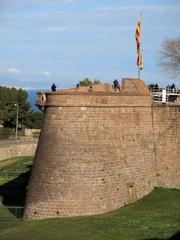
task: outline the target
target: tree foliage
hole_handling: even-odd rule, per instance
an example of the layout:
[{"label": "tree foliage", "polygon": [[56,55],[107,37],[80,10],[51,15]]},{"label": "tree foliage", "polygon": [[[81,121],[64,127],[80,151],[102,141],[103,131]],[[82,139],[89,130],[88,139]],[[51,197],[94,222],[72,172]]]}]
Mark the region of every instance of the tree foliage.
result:
[{"label": "tree foliage", "polygon": [[160,51],[158,62],[161,67],[167,72],[171,74],[171,76],[175,78],[179,76],[180,74],[180,38],[175,38],[177,39],[170,39],[166,40],[162,43],[162,47]]},{"label": "tree foliage", "polygon": [[148,85],[149,90],[155,90],[159,89],[159,87],[157,83],[152,83]]},{"label": "tree foliage", "polygon": [[34,128],[41,128],[42,127],[43,113],[44,112],[34,112],[31,119],[31,127]]},{"label": "tree foliage", "polygon": [[3,87],[0,86],[0,123],[5,127],[9,127],[11,128],[15,126],[16,117],[17,111],[17,106],[15,105],[18,105],[18,117],[19,127],[25,127],[29,128],[34,127],[36,126],[36,120],[38,121],[37,126],[39,126],[40,126],[40,122],[39,124],[40,118],[42,122],[42,113],[41,115],[33,112],[29,103],[27,100],[28,95],[26,91],[25,90],[13,88]]},{"label": "tree foliage", "polygon": [[101,83],[100,80],[96,80],[96,78],[94,81],[89,78],[84,78],[83,80],[79,82],[79,86],[88,86],[94,84],[100,84]]}]

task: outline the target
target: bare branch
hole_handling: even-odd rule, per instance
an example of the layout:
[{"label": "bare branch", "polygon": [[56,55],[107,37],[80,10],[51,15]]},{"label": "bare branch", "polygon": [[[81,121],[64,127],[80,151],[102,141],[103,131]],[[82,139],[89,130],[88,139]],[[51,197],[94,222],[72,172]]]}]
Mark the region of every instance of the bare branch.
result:
[{"label": "bare branch", "polygon": [[176,38],[178,39],[170,39],[166,40],[162,43],[162,47],[159,53],[159,55],[158,64],[168,73],[172,75],[172,77],[176,78],[177,77],[180,75],[180,38]]}]

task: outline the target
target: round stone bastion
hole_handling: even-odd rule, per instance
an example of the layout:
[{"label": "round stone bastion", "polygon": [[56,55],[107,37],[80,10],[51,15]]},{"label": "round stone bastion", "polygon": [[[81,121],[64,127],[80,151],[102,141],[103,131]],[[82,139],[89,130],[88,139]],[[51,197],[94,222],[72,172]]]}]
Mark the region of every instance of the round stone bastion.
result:
[{"label": "round stone bastion", "polygon": [[109,84],[93,85],[89,92],[88,87],[82,87],[54,92],[46,93],[46,103],[43,105],[44,109],[44,116],[43,125],[34,161],[31,175],[26,196],[26,201],[24,215],[24,219],[28,220],[50,218],[95,215],[111,211],[141,198],[147,194],[154,188],[156,179],[155,168],[154,146],[152,118],[152,99],[146,86],[143,81],[135,79],[123,79],[120,92],[115,92]]}]

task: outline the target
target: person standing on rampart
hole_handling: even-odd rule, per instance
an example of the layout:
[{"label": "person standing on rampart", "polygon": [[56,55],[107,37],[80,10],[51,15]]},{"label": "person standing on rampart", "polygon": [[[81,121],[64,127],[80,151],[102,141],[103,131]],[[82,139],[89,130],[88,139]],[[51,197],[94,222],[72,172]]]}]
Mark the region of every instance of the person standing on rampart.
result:
[{"label": "person standing on rampart", "polygon": [[89,93],[93,93],[93,89],[92,85],[90,85],[88,91]]},{"label": "person standing on rampart", "polygon": [[117,79],[114,79],[113,84],[114,91],[120,91],[120,87],[119,83]]},{"label": "person standing on rampart", "polygon": [[56,86],[54,82],[51,87],[52,92],[56,91],[57,86]]}]

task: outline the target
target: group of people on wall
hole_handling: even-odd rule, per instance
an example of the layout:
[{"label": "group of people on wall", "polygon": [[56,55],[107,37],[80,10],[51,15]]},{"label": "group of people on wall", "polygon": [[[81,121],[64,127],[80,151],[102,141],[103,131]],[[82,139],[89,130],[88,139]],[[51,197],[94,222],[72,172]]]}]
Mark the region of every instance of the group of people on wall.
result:
[{"label": "group of people on wall", "polygon": [[[113,91],[118,92],[120,91],[120,85],[117,79],[114,79],[112,87]],[[51,87],[52,92],[55,92],[57,87],[55,83],[53,83]],[[91,93],[93,92],[93,87],[91,84],[88,89],[88,92]],[[81,84],[77,83],[76,88],[79,88],[81,86],[79,85]]]}]

